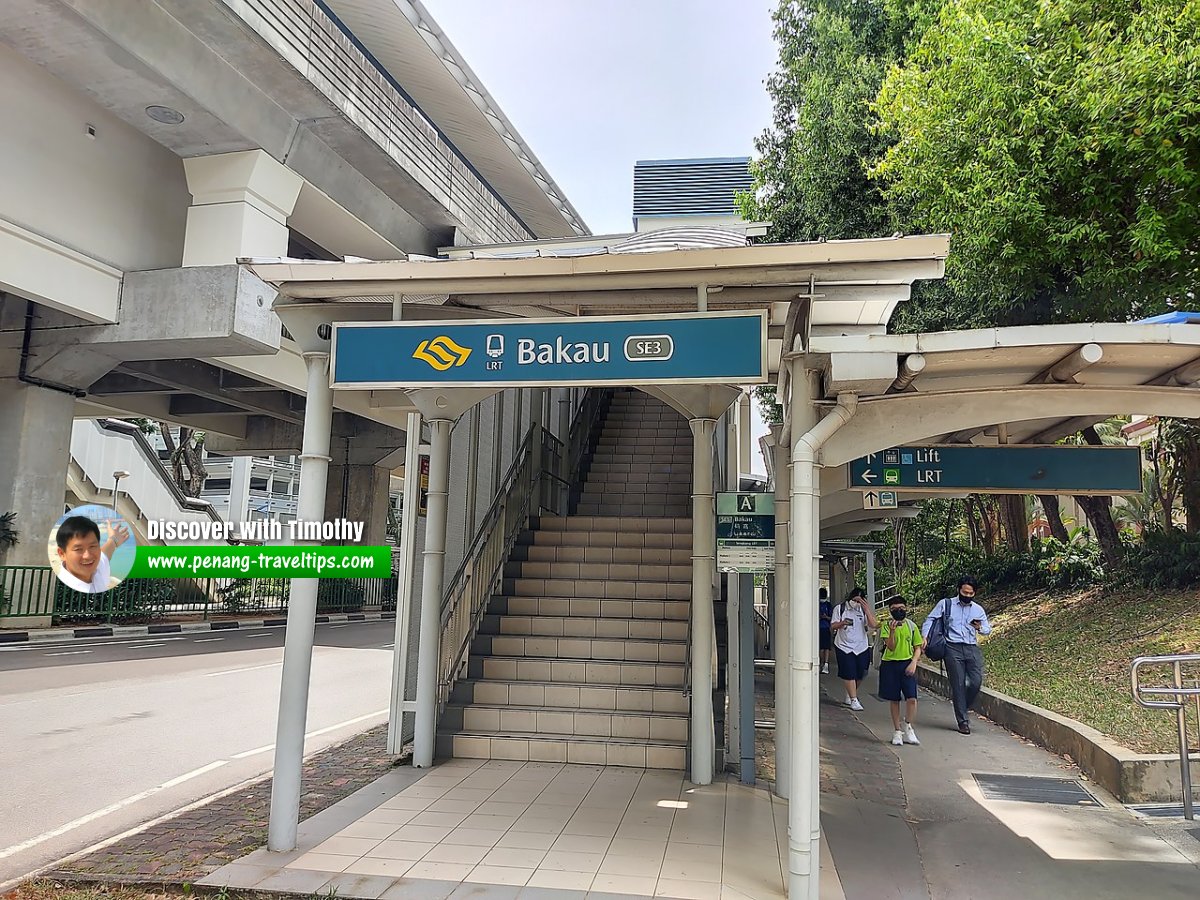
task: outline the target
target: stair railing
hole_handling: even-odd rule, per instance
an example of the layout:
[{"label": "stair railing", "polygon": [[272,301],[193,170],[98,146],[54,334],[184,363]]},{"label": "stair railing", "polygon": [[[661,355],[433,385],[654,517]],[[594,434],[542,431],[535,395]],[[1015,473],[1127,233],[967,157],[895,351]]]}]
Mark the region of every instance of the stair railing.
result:
[{"label": "stair railing", "polygon": [[439,711],[444,708],[457,682],[467,667],[470,648],[492,597],[500,585],[504,566],[520,534],[525,528],[541,493],[540,488],[548,479],[546,471],[538,463],[539,452],[535,452],[535,438],[540,449],[543,429],[536,425],[531,427],[502,483],[501,489],[485,514],[459,568],[450,582],[442,602],[442,628],[439,656]]}]

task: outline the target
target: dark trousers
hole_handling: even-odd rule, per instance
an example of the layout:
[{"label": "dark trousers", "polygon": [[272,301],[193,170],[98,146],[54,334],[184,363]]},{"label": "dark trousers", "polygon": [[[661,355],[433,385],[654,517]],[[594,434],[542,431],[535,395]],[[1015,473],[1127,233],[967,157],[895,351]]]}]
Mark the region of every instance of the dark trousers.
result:
[{"label": "dark trousers", "polygon": [[967,710],[974,702],[982,686],[984,678],[983,654],[977,644],[947,642],[947,651],[945,659],[946,670],[950,685],[955,716],[959,725],[967,724]]}]

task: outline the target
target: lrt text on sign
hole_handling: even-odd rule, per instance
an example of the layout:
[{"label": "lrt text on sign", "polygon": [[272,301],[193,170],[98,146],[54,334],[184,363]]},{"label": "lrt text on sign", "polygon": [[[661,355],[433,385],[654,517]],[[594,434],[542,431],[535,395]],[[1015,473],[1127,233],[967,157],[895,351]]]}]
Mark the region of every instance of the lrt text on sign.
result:
[{"label": "lrt text on sign", "polygon": [[717,383],[740,384],[761,383],[767,380],[765,312],[715,312],[643,316],[513,319],[430,322],[344,323],[334,324],[331,374],[333,387],[345,389],[379,389],[423,387],[506,387],[564,385]]},{"label": "lrt text on sign", "polygon": [[1139,493],[1142,489],[1141,449],[1137,447],[1118,447],[1013,445],[999,446],[931,445],[893,448],[873,453],[853,461],[848,466],[850,490],[930,493],[945,492],[984,492],[988,493],[1109,495]]}]

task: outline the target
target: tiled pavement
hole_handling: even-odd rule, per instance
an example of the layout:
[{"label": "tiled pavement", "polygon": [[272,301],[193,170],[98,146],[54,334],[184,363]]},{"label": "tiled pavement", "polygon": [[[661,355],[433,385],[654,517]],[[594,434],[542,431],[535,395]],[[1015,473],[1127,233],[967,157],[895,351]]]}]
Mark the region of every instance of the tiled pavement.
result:
[{"label": "tiled pavement", "polygon": [[542,900],[594,897],[669,897],[687,900],[782,900],[787,807],[765,791],[722,781],[706,787],[691,786],[681,773],[566,764],[454,760],[437,767],[414,783],[396,772],[303,826],[299,850],[290,854],[255,853],[200,883],[267,890],[321,891],[366,898],[480,898]]}]

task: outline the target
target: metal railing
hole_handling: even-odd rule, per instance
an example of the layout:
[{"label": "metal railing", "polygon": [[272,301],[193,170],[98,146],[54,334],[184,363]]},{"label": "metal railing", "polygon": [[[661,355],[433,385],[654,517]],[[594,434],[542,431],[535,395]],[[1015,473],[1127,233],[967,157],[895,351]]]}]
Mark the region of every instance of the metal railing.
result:
[{"label": "metal railing", "polygon": [[[96,594],[78,593],[60,582],[50,566],[0,566],[0,625],[7,619],[30,617],[52,617],[55,624],[143,622],[175,618],[207,618],[286,614],[290,594],[291,578],[127,579],[109,591]],[[391,611],[395,609],[396,575],[386,578],[320,579],[318,585],[317,614]]]},{"label": "metal railing", "polygon": [[[535,425],[527,435],[502,483],[503,487],[485,514],[461,565],[450,582],[442,603],[441,637],[439,647],[438,710],[443,709],[467,665],[471,646],[490,601],[502,578],[504,565],[520,533],[524,529],[533,510],[535,495],[546,481],[535,449],[535,432],[542,429]],[[541,436],[537,434],[538,447],[542,447]]]},{"label": "metal railing", "polygon": [[[1142,707],[1152,709],[1171,709],[1176,711],[1177,721],[1184,819],[1194,820],[1193,794],[1190,767],[1190,751],[1187,732],[1187,698],[1195,698],[1200,716],[1200,686],[1184,687],[1183,666],[1190,664],[1200,664],[1200,654],[1137,657],[1131,665],[1130,674],[1132,695],[1135,702]],[[1146,685],[1142,683],[1142,669],[1166,666],[1172,666],[1172,685]]]}]

